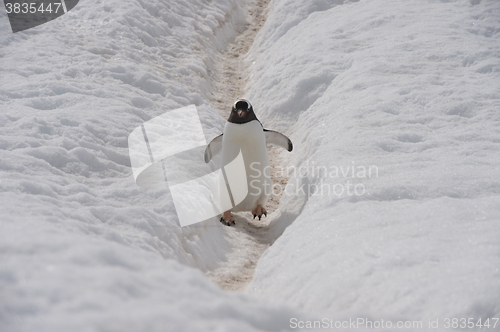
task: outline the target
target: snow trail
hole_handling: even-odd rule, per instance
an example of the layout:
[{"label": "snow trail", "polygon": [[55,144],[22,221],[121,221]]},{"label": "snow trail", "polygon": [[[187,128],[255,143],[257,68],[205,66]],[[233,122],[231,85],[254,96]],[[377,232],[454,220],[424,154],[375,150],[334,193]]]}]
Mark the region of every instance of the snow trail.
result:
[{"label": "snow trail", "polygon": [[218,109],[222,117],[227,118],[229,111],[228,107],[233,104],[235,100],[244,96],[246,89],[245,83],[247,80],[247,68],[245,60],[245,56],[252,45],[256,35],[263,25],[266,19],[266,8],[271,0],[251,0],[246,10],[248,14],[247,16],[248,24],[245,29],[240,35],[236,37],[233,43],[228,45],[227,49],[216,57],[217,61],[214,67],[216,71],[212,77],[217,91],[213,94],[212,103],[216,109]]},{"label": "snow trail", "polygon": [[[226,227],[228,240],[233,250],[226,255],[227,260],[223,262],[216,268],[206,272],[206,276],[223,290],[242,291],[251,281],[255,267],[261,255],[276,240],[268,231],[268,226],[273,217],[272,213],[277,209],[281,194],[273,194],[270,198],[267,205],[268,217],[261,220],[253,219],[250,213],[234,214],[236,225],[232,227]],[[230,107],[234,101],[245,96],[248,73],[248,65],[245,57],[253,43],[255,37],[265,22],[267,9],[270,0],[255,0],[250,3],[247,9],[248,13],[248,24],[246,28],[225,51],[217,57],[216,73],[212,73],[217,91],[213,95],[212,104],[216,107],[223,118],[228,118]],[[275,167],[279,162],[277,151],[268,149],[271,167],[271,177],[274,183],[279,182],[283,188],[286,183],[286,178],[279,177]]]},{"label": "snow trail", "polygon": [[222,291],[201,272],[215,268],[230,249],[226,228],[215,219],[189,227],[179,227],[171,192],[166,188],[149,190],[137,187],[132,174],[127,138],[135,128],[168,111],[193,104],[203,109],[199,118],[208,135],[216,134],[223,120],[207,102],[214,87],[210,78],[213,60],[246,26],[243,1],[170,0],[149,2],[127,0],[82,1],[67,15],[32,29],[13,34],[5,11],[0,11],[0,56],[3,65],[0,69],[0,259],[0,331],[98,331],[102,330],[129,331],[144,330],[201,331],[242,329],[246,331],[284,331],[289,325],[289,317],[301,317],[301,313],[281,305],[262,303],[248,296]]}]

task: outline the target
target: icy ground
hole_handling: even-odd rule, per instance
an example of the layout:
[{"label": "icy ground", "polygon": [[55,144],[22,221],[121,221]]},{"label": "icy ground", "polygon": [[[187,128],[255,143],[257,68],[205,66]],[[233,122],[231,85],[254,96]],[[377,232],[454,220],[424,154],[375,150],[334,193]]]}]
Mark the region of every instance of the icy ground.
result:
[{"label": "icy ground", "polygon": [[127,147],[127,135],[143,122],[174,108],[196,103],[208,140],[221,131],[224,121],[215,105],[220,77],[220,56],[244,29],[256,2],[232,0],[203,1],[199,0],[85,0],[58,20],[12,35],[4,9],[0,14],[0,331],[276,331],[290,329],[290,318],[305,320],[323,317],[339,320],[362,317],[398,321],[472,317],[476,319],[500,317],[500,4],[499,0],[411,0],[311,1],[271,0],[267,20],[242,64],[249,67],[245,90],[264,126],[284,132],[294,140],[295,153],[278,157],[300,172],[292,174],[278,209],[270,219],[269,238],[277,238],[257,263],[254,278],[243,294],[223,292],[202,273],[218,268],[231,254],[246,247],[233,247],[229,233],[216,220],[180,229],[168,191],[139,189],[133,181]]}]

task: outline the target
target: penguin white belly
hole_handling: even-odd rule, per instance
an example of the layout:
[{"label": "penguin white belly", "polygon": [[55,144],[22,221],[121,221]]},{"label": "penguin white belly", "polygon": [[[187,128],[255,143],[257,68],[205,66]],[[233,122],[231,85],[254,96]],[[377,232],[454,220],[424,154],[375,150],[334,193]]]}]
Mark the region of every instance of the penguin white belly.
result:
[{"label": "penguin white belly", "polygon": [[[230,210],[234,212],[245,211],[252,211],[259,205],[264,207],[270,195],[272,187],[272,182],[270,176],[270,169],[265,136],[262,126],[257,120],[242,124],[238,124],[227,122],[225,126],[222,141],[221,161],[222,165],[226,165],[234,159],[240,150],[243,158],[247,177],[248,190],[248,194],[242,202],[235,202],[236,206]],[[219,183],[221,191],[226,188],[225,182],[222,177]]]}]

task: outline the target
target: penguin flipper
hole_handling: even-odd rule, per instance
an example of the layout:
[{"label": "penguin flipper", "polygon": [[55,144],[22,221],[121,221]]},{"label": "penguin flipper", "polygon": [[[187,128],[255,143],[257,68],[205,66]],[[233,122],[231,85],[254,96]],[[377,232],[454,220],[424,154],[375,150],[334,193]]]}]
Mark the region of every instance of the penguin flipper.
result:
[{"label": "penguin flipper", "polygon": [[285,149],[290,152],[293,150],[293,145],[291,141],[288,137],[283,134],[276,131],[265,129],[264,130],[265,137],[266,139],[266,143],[269,144],[281,147]]},{"label": "penguin flipper", "polygon": [[208,145],[205,150],[204,156],[204,160],[206,164],[207,163],[215,156],[221,152],[222,148],[222,140],[223,134],[220,134],[220,135],[214,138]]}]

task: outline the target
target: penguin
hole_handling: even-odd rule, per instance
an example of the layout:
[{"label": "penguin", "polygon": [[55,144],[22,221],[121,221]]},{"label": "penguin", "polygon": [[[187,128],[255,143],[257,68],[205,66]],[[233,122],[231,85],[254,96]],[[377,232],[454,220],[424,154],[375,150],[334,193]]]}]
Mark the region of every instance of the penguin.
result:
[{"label": "penguin", "polygon": [[[238,99],[233,105],[222,134],[214,138],[205,149],[204,159],[207,164],[216,155],[221,154],[221,165],[227,165],[240,150],[244,161],[248,187],[248,193],[245,199],[223,214],[219,221],[226,226],[234,225],[235,222],[231,212],[238,212],[249,211],[253,214],[253,218],[257,217],[261,220],[262,215],[267,216],[266,205],[271,193],[272,183],[270,176],[270,166],[267,145],[272,145],[283,148],[290,152],[294,149],[291,140],[286,136],[276,131],[265,129],[254,113],[253,107],[247,99]],[[221,181],[221,186],[225,186],[225,182]]]}]

